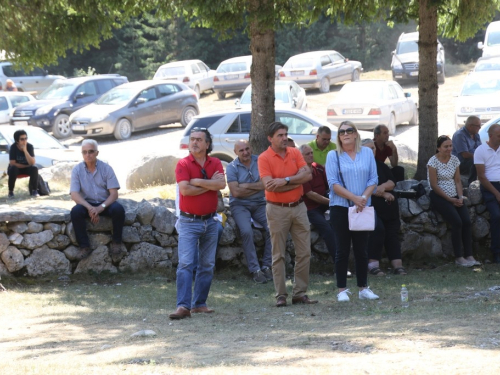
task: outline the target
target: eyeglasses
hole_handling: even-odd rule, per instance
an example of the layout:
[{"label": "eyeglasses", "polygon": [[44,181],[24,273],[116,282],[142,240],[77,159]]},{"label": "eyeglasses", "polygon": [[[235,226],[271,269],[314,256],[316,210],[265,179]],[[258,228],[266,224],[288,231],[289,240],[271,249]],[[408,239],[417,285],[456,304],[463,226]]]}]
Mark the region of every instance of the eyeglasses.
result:
[{"label": "eyeglasses", "polygon": [[21,141],[24,141],[28,139],[28,137],[23,137],[18,139]]},{"label": "eyeglasses", "polygon": [[208,179],[208,177],[206,172],[204,168],[203,169],[202,167],[201,172],[203,176],[203,179]]},{"label": "eyeglasses", "polygon": [[356,132],[357,131],[353,128],[349,128],[345,129],[342,129],[338,131],[339,136],[342,136],[346,134],[350,135]]},{"label": "eyeglasses", "polygon": [[92,154],[93,154],[97,151],[92,149],[90,150],[83,150],[82,153],[83,155]]}]

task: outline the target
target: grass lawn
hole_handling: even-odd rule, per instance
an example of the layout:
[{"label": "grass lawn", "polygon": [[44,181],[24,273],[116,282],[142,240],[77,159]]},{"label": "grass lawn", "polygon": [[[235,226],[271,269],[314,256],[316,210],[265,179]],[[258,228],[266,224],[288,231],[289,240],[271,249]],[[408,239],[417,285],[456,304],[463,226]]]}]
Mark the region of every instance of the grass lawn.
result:
[{"label": "grass lawn", "polygon": [[[168,314],[174,311],[176,298],[175,277],[174,273],[164,273],[71,276],[69,280],[59,280],[57,276],[34,279],[22,278],[1,280],[8,291],[0,293],[0,359],[2,375],[33,374],[55,375],[88,374],[382,374],[390,373],[441,374],[493,374],[499,371],[500,321],[500,290],[492,291],[488,289],[500,285],[500,267],[488,263],[481,270],[461,269],[450,263],[434,268],[410,268],[408,276],[369,277],[370,288],[382,297],[377,301],[362,301],[358,299],[355,278],[347,281],[353,293],[350,303],[337,303],[334,275],[318,272],[311,274],[309,296],[320,301],[318,305],[304,306],[292,305],[279,309],[274,306],[274,289],[272,284],[256,285],[246,275],[246,270],[216,272],[208,302],[216,313],[197,315],[181,321],[169,321]],[[402,282],[408,285],[411,306],[405,309],[400,306],[399,293]],[[157,336],[132,338],[132,334],[141,330],[154,330]]]}]

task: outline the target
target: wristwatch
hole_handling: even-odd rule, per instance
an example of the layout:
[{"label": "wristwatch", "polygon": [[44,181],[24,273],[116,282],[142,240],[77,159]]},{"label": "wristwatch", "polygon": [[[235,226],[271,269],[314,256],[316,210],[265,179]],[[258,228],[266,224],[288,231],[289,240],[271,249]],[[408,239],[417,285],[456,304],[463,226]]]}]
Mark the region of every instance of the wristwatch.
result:
[{"label": "wristwatch", "polygon": [[286,183],[287,186],[290,182],[290,177],[286,177],[285,179]]},{"label": "wristwatch", "polygon": [[106,208],[106,204],[104,203],[102,203],[101,206],[105,209]]}]

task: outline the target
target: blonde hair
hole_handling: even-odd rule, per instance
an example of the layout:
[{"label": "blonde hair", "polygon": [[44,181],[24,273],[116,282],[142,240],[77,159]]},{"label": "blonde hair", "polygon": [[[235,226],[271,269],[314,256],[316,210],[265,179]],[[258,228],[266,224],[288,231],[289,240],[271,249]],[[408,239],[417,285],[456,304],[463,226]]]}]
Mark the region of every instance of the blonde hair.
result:
[{"label": "blonde hair", "polygon": [[[350,121],[343,121],[339,126],[338,130],[340,130],[340,127],[346,125],[351,126],[356,132],[355,149],[356,153],[360,152],[361,150],[361,142],[360,135],[359,135],[357,127]],[[344,152],[340,138],[339,131],[337,131],[337,138],[336,136],[337,144],[337,148],[340,154]]]}]

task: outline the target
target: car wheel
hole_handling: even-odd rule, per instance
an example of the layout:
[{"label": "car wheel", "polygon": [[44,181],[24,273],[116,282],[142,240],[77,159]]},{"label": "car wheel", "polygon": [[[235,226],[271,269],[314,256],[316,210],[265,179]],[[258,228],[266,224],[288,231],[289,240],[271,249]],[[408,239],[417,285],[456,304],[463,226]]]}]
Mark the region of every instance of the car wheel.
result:
[{"label": "car wheel", "polygon": [[319,91],[323,93],[328,93],[330,90],[330,83],[327,77],[323,77],[321,81]]},{"label": "car wheel", "polygon": [[416,105],[413,112],[413,115],[409,122],[409,125],[417,125],[418,123],[418,115],[419,115],[418,111],[418,107]]},{"label": "car wheel", "polygon": [[395,117],[393,113],[391,113],[390,116],[390,118],[387,126],[389,131],[390,136],[391,135],[395,135],[396,131]]},{"label": "car wheel", "polygon": [[120,119],[115,127],[114,132],[114,137],[118,140],[124,140],[130,138],[132,131],[132,126],[129,120],[127,119]]},{"label": "car wheel", "polygon": [[232,159],[226,155],[222,154],[212,154],[209,156],[217,158],[221,161],[222,167],[223,165],[224,170],[226,170],[228,164],[232,162],[234,160]]},{"label": "car wheel", "polygon": [[185,108],[184,109],[181,116],[181,123],[184,127],[188,125],[192,118],[198,114],[195,108],[190,106],[189,106]]},{"label": "car wheel", "polygon": [[358,81],[360,78],[360,71],[357,69],[356,69],[352,72],[352,76],[351,81]]},{"label": "car wheel", "polygon": [[199,99],[201,94],[199,85],[196,85],[194,88],[194,90],[198,99]]},{"label": "car wheel", "polygon": [[59,139],[70,137],[72,133],[71,127],[69,121],[69,116],[65,114],[60,114],[55,118],[53,128],[53,136]]},{"label": "car wheel", "polygon": [[223,92],[217,92],[218,99],[223,100],[221,99],[225,99],[226,94]]}]

